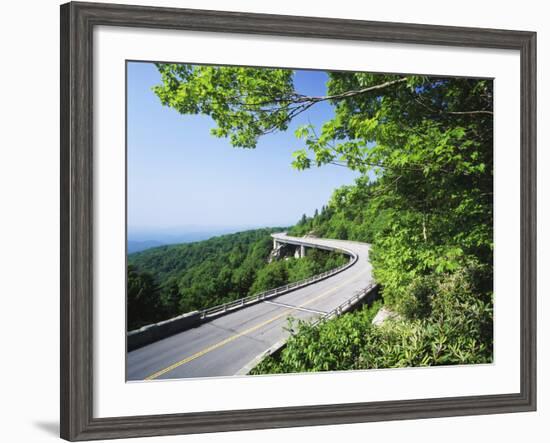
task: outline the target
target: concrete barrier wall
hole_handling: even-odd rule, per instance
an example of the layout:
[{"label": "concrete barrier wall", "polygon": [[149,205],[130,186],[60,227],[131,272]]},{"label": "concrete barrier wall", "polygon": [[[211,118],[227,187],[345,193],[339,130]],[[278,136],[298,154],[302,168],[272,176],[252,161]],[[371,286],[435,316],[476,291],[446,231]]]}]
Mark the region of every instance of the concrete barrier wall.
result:
[{"label": "concrete barrier wall", "polygon": [[193,312],[187,313],[174,318],[157,323],[148,325],[136,330],[132,331],[127,334],[127,350],[128,352],[172,335],[199,325],[202,321],[199,310]]}]

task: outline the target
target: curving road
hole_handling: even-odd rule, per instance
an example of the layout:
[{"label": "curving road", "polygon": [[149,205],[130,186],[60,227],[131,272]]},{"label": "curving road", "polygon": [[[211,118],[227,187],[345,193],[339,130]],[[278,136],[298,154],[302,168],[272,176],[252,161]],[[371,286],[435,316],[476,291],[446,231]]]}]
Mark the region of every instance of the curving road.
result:
[{"label": "curving road", "polygon": [[327,239],[290,237],[283,233],[271,235],[279,242],[337,250],[345,250],[353,252],[358,258],[355,264],[339,273],[321,281],[274,298],[234,311],[193,328],[127,353],[127,381],[199,377],[226,376],[239,374],[259,356],[277,343],[285,340],[290,333],[284,329],[288,324],[288,317],[312,321],[331,311],[373,282],[371,266],[368,259],[369,245],[364,243]]}]

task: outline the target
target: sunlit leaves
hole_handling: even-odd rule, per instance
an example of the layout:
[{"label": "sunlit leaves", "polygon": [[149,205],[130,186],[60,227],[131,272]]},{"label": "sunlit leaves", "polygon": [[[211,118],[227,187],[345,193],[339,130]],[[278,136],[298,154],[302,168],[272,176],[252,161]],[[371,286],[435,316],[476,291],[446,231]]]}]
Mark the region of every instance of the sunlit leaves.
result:
[{"label": "sunlit leaves", "polygon": [[203,114],[211,116],[217,125],[211,133],[218,137],[228,137],[232,145],[237,147],[254,148],[260,136],[276,130],[285,130],[292,118],[293,110],[291,103],[293,96],[292,71],[280,69],[206,66],[201,65],[157,64],[163,83],[153,88],[161,103],[174,109],[182,114]]}]

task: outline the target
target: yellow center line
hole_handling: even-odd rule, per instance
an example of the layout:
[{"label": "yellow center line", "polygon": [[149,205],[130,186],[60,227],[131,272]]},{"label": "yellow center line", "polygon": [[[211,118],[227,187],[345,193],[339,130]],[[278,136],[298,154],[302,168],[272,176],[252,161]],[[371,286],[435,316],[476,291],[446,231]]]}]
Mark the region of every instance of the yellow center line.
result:
[{"label": "yellow center line", "polygon": [[308,305],[330,294],[338,289],[354,280],[356,280],[358,276],[368,271],[368,269],[352,278],[330,289],[294,308],[289,309],[280,314],[241,332],[227,338],[196,353],[173,364],[165,368],[151,374],[144,379],[147,380],[153,380],[179,367],[204,355],[229,343],[245,335],[255,331],[285,316],[291,312]]}]

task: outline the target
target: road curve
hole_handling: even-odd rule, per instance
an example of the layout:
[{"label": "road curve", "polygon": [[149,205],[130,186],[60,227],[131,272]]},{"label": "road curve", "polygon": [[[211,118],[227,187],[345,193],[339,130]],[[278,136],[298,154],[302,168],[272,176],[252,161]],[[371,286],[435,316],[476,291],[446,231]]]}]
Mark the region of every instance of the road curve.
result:
[{"label": "road curve", "polygon": [[271,299],[234,311],[193,328],[127,353],[127,381],[162,379],[226,376],[234,375],[268,349],[288,336],[289,332],[285,330],[289,317],[312,321],[331,311],[373,282],[371,265],[368,259],[369,245],[364,243],[339,240],[291,237],[281,233],[272,235],[277,241],[298,245],[303,244],[309,247],[318,247],[324,249],[345,250],[357,255],[357,261],[352,266],[324,280]]}]

